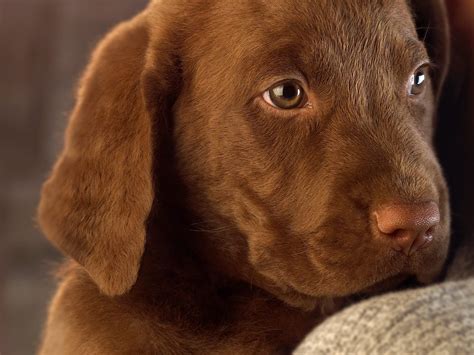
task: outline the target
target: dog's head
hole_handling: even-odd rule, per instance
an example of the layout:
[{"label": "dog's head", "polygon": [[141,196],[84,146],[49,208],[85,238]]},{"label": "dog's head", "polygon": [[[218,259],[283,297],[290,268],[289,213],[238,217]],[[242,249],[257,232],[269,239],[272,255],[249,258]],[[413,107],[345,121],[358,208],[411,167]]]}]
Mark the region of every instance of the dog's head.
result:
[{"label": "dog's head", "polygon": [[[443,1],[370,0],[358,1],[222,1],[153,1],[144,13],[115,29],[99,46],[83,79],[66,137],[65,149],[45,185],[39,211],[40,223],[51,242],[82,264],[105,294],[120,295],[134,286],[145,244],[146,226],[153,206],[174,192],[159,190],[164,179],[178,179],[183,190],[181,203],[192,215],[189,228],[202,230],[196,249],[224,272],[254,283],[294,305],[307,305],[319,297],[342,296],[362,291],[394,278],[412,275],[429,282],[440,270],[447,254],[450,224],[447,188],[432,145],[437,98],[447,64],[447,36]],[[171,151],[176,176],[161,174],[160,156]],[[162,149],[165,140],[173,149]]]}]

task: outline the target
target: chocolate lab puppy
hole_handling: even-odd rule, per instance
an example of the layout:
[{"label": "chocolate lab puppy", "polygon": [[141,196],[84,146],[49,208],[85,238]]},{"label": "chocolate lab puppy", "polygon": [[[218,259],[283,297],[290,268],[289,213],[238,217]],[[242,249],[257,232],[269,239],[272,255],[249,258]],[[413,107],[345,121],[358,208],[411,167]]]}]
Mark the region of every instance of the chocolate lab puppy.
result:
[{"label": "chocolate lab puppy", "polygon": [[114,29],[98,46],[84,75],[66,135],[65,148],[43,189],[38,221],[49,240],[71,259],[62,270],[62,280],[51,305],[40,354],[266,354],[290,351],[323,318],[343,305],[350,296],[386,290],[413,276],[424,284],[433,280],[442,268],[448,249],[450,217],[447,188],[432,145],[437,100],[447,63],[445,19],[442,1],[372,0],[302,1],[165,0],[152,2],[144,12]]}]

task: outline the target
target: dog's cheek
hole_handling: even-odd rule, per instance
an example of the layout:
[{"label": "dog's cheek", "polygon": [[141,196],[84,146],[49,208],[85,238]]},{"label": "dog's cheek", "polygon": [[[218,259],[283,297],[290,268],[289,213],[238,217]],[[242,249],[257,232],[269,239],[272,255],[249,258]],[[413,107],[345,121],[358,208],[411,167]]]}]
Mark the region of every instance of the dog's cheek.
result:
[{"label": "dog's cheek", "polygon": [[410,122],[412,122],[417,130],[426,142],[428,142],[432,147],[433,141],[436,121],[435,118],[435,102],[432,88],[430,86],[424,94],[422,100],[415,101],[409,104]]}]

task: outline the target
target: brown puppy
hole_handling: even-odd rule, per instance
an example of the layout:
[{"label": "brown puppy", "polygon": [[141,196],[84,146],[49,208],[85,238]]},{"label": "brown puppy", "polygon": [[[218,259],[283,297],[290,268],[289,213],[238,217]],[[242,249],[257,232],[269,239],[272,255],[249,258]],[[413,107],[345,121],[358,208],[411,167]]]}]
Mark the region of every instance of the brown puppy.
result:
[{"label": "brown puppy", "polygon": [[71,258],[51,307],[41,354],[98,354],[269,353],[290,351],[322,317],[343,304],[348,296],[392,287],[410,275],[425,283],[434,279],[441,269],[447,253],[450,224],[447,189],[432,147],[435,105],[447,63],[444,7],[441,1],[369,0],[305,1],[204,1],[166,0],[153,2],[142,14],[113,30],[98,47],[84,76],[67,133],[64,151],[45,185],[39,210],[39,219],[46,236]]}]

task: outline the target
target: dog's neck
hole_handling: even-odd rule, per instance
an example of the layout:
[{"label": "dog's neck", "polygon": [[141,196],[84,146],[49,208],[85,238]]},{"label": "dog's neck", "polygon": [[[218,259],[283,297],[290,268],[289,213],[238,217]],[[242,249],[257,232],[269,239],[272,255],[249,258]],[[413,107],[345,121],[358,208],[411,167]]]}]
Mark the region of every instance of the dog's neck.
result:
[{"label": "dog's neck", "polygon": [[[245,240],[240,240],[238,236],[232,236],[228,250],[232,246],[232,251],[226,250],[224,239],[230,236],[197,227],[195,221],[202,223],[203,219],[188,209],[186,205],[186,189],[180,182],[175,171],[162,169],[161,180],[156,189],[161,192],[149,220],[146,245],[138,280],[129,296],[139,303],[159,305],[161,320],[176,324],[176,316],[186,314],[184,327],[191,329],[228,329],[232,332],[239,332],[242,328],[264,333],[272,329],[282,345],[294,346],[318,323],[330,313],[342,307],[344,300],[324,300],[312,310],[291,306],[273,293],[257,286],[245,253]],[[174,166],[161,161],[161,166]]]},{"label": "dog's neck", "polygon": [[[132,298],[139,298],[139,302],[159,304],[161,315],[166,321],[175,322],[176,314],[186,314],[187,327],[200,327],[220,329],[227,326],[237,331],[243,326],[249,327],[258,320],[258,328],[263,332],[269,329],[281,329],[279,336],[284,337],[283,344],[294,344],[328,314],[342,306],[343,301],[339,300],[331,304],[321,304],[312,311],[305,310],[291,306],[263,289],[238,278],[233,274],[236,270],[228,267],[224,267],[219,257],[210,257],[214,251],[203,253],[195,245],[214,236],[207,236],[202,231],[198,234],[192,231],[186,221],[176,218],[184,215],[181,211],[175,214],[163,213],[150,224],[145,254],[143,258],[139,279],[131,294]],[[201,243],[203,248],[209,247],[210,243]],[[292,329],[287,328],[292,323]]]}]

